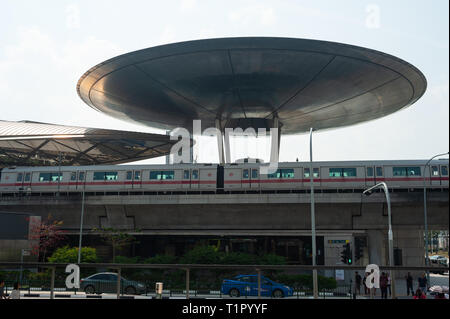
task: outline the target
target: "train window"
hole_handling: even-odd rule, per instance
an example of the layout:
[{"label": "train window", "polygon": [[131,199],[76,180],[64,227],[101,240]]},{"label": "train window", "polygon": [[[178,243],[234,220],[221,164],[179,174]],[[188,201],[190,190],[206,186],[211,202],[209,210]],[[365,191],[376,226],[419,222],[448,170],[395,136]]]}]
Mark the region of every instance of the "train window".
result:
[{"label": "train window", "polygon": [[192,179],[198,179],[198,170],[193,170],[192,173]]},{"label": "train window", "polygon": [[372,177],[374,176],[374,172],[373,167],[367,167],[367,177]]},{"label": "train window", "polygon": [[268,178],[279,178],[281,177],[281,173],[279,169],[275,172],[270,174],[268,174]]},{"label": "train window", "polygon": [[448,174],[448,170],[447,166],[441,166],[441,175],[443,176],[447,176]]},{"label": "train window", "polygon": [[342,175],[342,169],[340,168],[330,168],[329,171],[329,177],[341,177]]},{"label": "train window", "polygon": [[93,180],[102,180],[106,181],[117,180],[118,176],[118,173],[116,172],[94,172]]},{"label": "train window", "polygon": [[126,174],[126,180],[131,180],[132,178],[132,171],[127,171]]},{"label": "train window", "polygon": [[134,180],[140,180],[140,174],[141,176],[140,171],[135,171],[134,174]]},{"label": "train window", "polygon": [[393,170],[393,175],[396,176],[407,176],[407,168],[405,167],[394,167]]},{"label": "train window", "polygon": [[84,172],[80,172],[79,175],[79,180],[82,181],[84,180]]},{"label": "train window", "polygon": [[419,176],[421,175],[421,171],[420,167],[408,167],[407,170],[407,175],[410,176]]},{"label": "train window", "polygon": [[161,179],[164,180],[173,180],[174,178],[174,171],[162,171],[161,174]]},{"label": "train window", "polygon": [[281,177],[284,178],[294,178],[294,170],[292,169],[282,169],[281,172]]},{"label": "train window", "polygon": [[313,177],[319,177],[319,168],[313,168]]},{"label": "train window", "polygon": [[356,168],[344,168],[343,171],[343,176],[346,177],[356,177]]},{"label": "train window", "polygon": [[26,173],[25,176],[25,180],[26,182],[30,181],[31,174],[30,173]]},{"label": "train window", "polygon": [[[356,168],[330,168],[329,171],[329,176],[332,177],[349,177],[356,176]],[[317,177],[316,175],[315,177]]]},{"label": "train window", "polygon": [[439,176],[439,170],[437,166],[432,166],[432,176]]},{"label": "train window", "polygon": [[304,176],[305,178],[310,177],[310,169],[308,168],[304,168]]},{"label": "train window", "polygon": [[243,171],[242,178],[247,179],[249,178],[249,171],[248,169],[244,169]]},{"label": "train window", "polygon": [[17,176],[17,180],[15,181],[19,182],[22,182],[23,178],[23,174],[22,173],[18,173]]},{"label": "train window", "polygon": [[57,173],[40,173],[39,178],[39,182],[46,181],[54,182],[59,180],[60,181],[62,180],[62,176]]},{"label": "train window", "polygon": [[71,172],[71,176],[70,179],[71,181],[75,181],[76,179],[76,172]]},{"label": "train window", "polygon": [[151,171],[150,174],[150,180],[155,180],[159,179],[160,175],[160,172],[158,171]]},{"label": "train window", "polygon": [[421,174],[421,172],[420,167],[393,167],[393,175],[396,176],[420,176]]},{"label": "train window", "polygon": [[383,168],[381,167],[376,167],[376,176],[379,177],[383,176]]},{"label": "train window", "polygon": [[258,170],[256,169],[252,169],[252,178],[254,179],[258,178]]},{"label": "train window", "polygon": [[184,179],[190,179],[190,171],[188,170],[184,170]]}]

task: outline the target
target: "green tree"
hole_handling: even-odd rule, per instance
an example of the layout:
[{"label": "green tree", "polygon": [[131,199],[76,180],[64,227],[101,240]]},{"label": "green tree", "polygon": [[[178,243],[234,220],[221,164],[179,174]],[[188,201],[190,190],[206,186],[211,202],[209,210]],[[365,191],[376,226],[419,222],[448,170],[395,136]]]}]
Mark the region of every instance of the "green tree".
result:
[{"label": "green tree", "polygon": [[[116,253],[119,249],[128,245],[132,243],[138,243],[135,238],[135,237],[131,235],[127,232],[112,228],[94,228],[91,232],[98,232],[104,241],[110,244],[112,248],[113,259],[112,262],[115,263],[116,261]],[[140,230],[135,230],[132,232],[140,232]]]}]

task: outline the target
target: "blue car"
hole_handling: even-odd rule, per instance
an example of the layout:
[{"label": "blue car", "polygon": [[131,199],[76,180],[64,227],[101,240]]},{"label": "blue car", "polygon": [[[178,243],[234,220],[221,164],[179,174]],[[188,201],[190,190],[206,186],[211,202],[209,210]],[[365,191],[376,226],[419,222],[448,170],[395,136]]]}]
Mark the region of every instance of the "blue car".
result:
[{"label": "blue car", "polygon": [[[224,279],[222,283],[221,290],[222,294],[227,294],[231,297],[248,296],[258,296],[258,275],[239,275],[231,279]],[[261,275],[261,296],[265,296],[277,298],[288,297],[293,295],[293,288],[273,281]]]}]

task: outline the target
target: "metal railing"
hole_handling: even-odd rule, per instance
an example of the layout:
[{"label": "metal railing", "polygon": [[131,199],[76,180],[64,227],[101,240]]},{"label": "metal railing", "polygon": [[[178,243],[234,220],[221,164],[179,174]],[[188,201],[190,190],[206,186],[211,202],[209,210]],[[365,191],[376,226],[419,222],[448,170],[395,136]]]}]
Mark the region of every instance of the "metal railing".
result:
[{"label": "metal railing", "polygon": [[[258,278],[257,293],[244,293],[240,295],[245,298],[262,298],[261,280],[262,272],[267,271],[309,272],[315,269],[323,271],[330,270],[359,271],[363,275],[366,267],[358,266],[339,265],[333,266],[287,265],[242,265],[190,264],[123,264],[101,263],[83,263],[79,264],[81,271],[88,269],[92,271],[97,270],[115,270],[117,275],[117,282],[109,282],[98,288],[94,293],[102,292],[115,294],[117,299],[125,297],[129,294],[127,290],[126,281],[122,280],[121,274],[131,270],[139,271],[172,270],[180,270],[184,272],[184,284],[173,284],[170,278],[165,281],[164,294],[170,296],[183,296],[187,299],[207,295],[221,298],[224,296],[219,285],[214,287],[210,285],[206,287],[200,280],[190,279],[191,273],[197,271],[214,270],[255,272]],[[55,292],[69,292],[75,294],[84,289],[66,289],[64,280],[56,279],[56,271],[65,276],[69,274],[63,273],[67,264],[57,263],[40,263],[26,262],[22,263],[12,262],[0,262],[0,277],[2,277],[2,269],[14,270],[17,275],[19,267],[26,269],[48,269],[48,277],[40,280],[31,280],[26,278],[22,279],[22,289],[28,292],[24,297],[31,296],[37,291],[48,291],[51,299],[55,299]],[[318,293],[319,298],[337,297],[344,298],[355,298],[355,292],[354,285],[346,283],[331,289],[320,287]],[[448,267],[438,265],[425,267],[387,266],[380,266],[380,271],[394,270],[396,274],[410,272],[423,272],[427,270],[441,272],[448,272]],[[312,287],[304,286],[293,286],[294,292],[292,297],[299,298],[307,298],[313,295]],[[148,296],[154,295],[155,280],[142,280],[143,288],[141,292],[131,291],[132,294],[137,293]],[[6,294],[11,290],[12,283],[19,280],[15,278],[4,278]]]}]

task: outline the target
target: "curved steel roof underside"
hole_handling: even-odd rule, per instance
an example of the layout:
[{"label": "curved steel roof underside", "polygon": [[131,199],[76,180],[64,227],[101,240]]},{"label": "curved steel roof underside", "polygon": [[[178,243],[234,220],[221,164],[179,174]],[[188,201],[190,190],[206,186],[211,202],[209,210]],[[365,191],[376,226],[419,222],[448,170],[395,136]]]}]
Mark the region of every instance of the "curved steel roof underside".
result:
[{"label": "curved steel roof underside", "polygon": [[246,37],[242,38],[225,38],[191,41],[159,46],[129,53],[110,59],[88,70],[79,80],[77,90],[82,100],[95,109],[117,118],[138,122],[157,128],[192,127],[192,120],[202,119],[202,128],[215,126],[215,120],[219,118],[222,127],[248,126],[252,123],[266,123],[269,128],[273,118],[277,116],[282,126],[282,133],[291,134],[308,131],[310,127],[325,129],[351,125],[385,116],[414,103],[425,93],[427,83],[424,75],[412,65],[394,56],[361,47],[322,41],[286,38]]},{"label": "curved steel roof underside", "polygon": [[112,130],[66,126],[25,121],[20,122],[0,121],[0,166],[45,165],[71,165],[116,164],[151,158],[165,155],[169,153],[172,145],[178,141],[171,141],[169,136],[164,135]]}]

